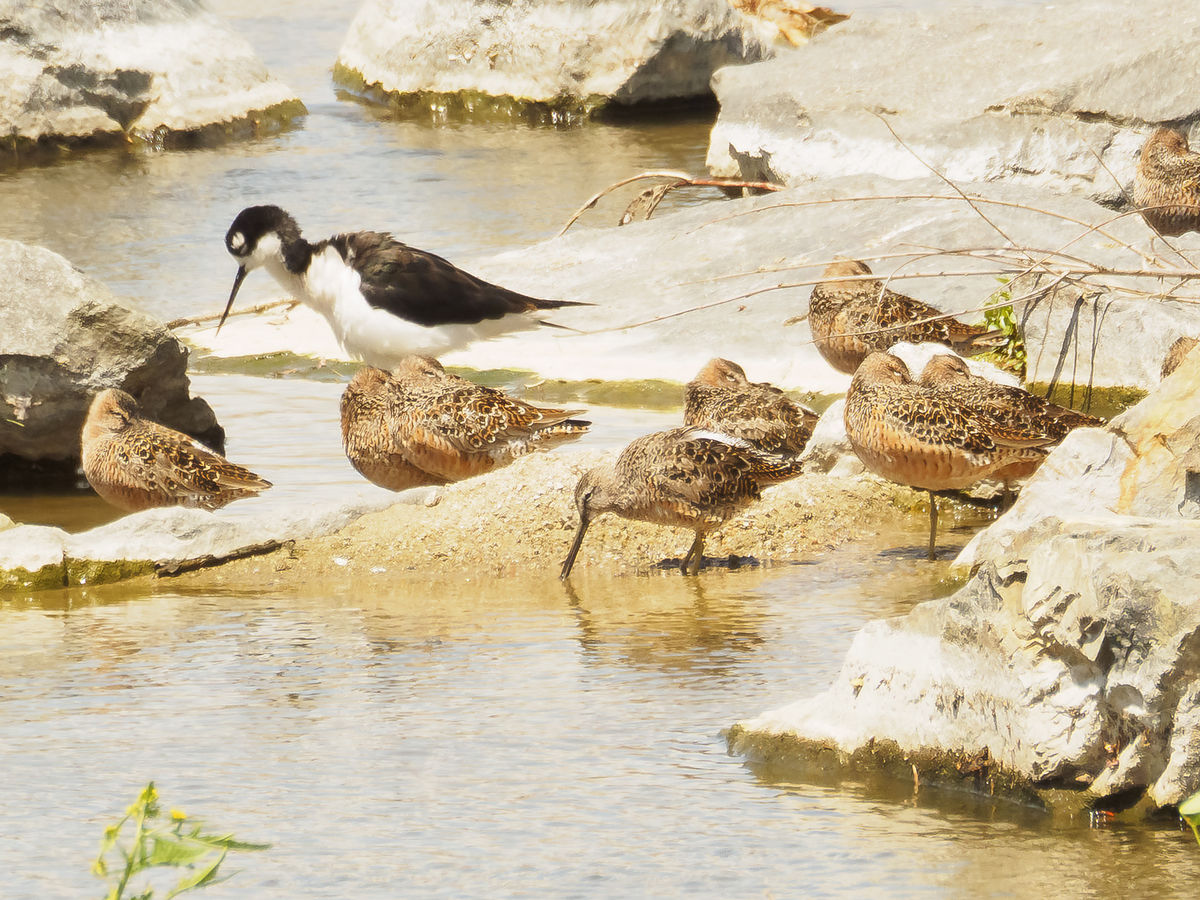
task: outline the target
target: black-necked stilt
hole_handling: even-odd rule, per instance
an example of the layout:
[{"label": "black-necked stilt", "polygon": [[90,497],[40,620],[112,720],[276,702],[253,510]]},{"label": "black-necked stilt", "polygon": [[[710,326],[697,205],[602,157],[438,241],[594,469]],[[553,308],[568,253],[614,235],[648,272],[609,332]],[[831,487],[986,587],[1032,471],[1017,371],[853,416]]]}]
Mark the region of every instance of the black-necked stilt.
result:
[{"label": "black-necked stilt", "polygon": [[437,355],[509,332],[553,324],[531,315],[541,311],[588,303],[535,299],[479,279],[438,256],[406,245],[387,233],[368,231],[342,233],[312,244],[303,238],[295,220],[279,206],[265,205],[246,208],[235,218],[224,239],[228,250],[240,264],[219,326],[224,323],[244,277],[252,270],[262,266],[293,296],[324,315],[344,349],[371,365],[389,369],[410,354]]}]

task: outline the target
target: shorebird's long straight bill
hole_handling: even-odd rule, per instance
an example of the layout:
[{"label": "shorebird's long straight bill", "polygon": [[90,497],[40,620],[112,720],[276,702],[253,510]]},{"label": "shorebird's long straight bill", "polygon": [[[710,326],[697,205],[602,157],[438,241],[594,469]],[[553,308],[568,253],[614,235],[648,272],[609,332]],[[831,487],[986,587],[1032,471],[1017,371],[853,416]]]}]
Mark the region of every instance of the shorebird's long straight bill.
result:
[{"label": "shorebird's long straight bill", "polygon": [[560,576],[560,580],[565,580],[569,575],[572,569],[578,553],[580,549],[585,535],[590,523],[588,517],[581,517],[581,521],[568,554],[562,566]]},{"label": "shorebird's long straight bill", "polygon": [[235,298],[240,286],[248,272],[246,266],[239,266],[230,295],[215,332],[219,333],[220,329],[223,325],[230,311]]}]

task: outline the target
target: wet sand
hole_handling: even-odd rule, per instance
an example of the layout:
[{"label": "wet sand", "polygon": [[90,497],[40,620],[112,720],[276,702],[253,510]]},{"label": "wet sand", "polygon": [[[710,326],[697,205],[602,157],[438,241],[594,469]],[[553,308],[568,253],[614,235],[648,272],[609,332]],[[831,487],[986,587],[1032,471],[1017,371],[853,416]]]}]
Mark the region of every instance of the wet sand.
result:
[{"label": "wet sand", "polygon": [[[366,579],[377,584],[397,575],[461,578],[539,573],[557,574],[579,520],[573,501],[575,483],[587,468],[616,455],[617,451],[589,451],[571,454],[540,453],[518,459],[510,467],[439,489],[424,489],[424,502],[400,502],[385,510],[364,516],[334,535],[293,543],[271,553],[181,575],[176,582],[181,586],[287,589],[330,580]],[[926,516],[924,494],[869,476],[847,478],[807,475],[765,490],[764,498],[711,534],[706,543],[706,559],[748,557],[766,566],[810,561],[825,551],[894,527],[898,519]],[[679,559],[690,544],[692,532],[630,521],[609,514],[596,520],[587,534],[573,577],[592,572],[641,575],[661,567],[664,560]]]}]

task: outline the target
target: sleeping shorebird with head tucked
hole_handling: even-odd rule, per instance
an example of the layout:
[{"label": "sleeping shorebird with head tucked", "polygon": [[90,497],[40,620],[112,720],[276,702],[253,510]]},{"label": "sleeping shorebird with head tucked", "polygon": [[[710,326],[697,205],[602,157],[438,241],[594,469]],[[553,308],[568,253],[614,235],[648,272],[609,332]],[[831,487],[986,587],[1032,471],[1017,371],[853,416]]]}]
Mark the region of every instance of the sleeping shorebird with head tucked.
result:
[{"label": "sleeping shorebird with head tucked", "polygon": [[797,456],[801,454],[812,434],[819,417],[813,410],[789,398],[778,388],[768,383],[750,383],[740,365],[722,358],[714,358],[708,362],[685,388],[684,423],[745,440],[757,449],[786,456]]},{"label": "sleeping shorebird with head tucked", "polygon": [[1019,423],[1024,429],[1039,430],[1047,437],[1059,442],[1072,430],[1082,427],[1102,427],[1105,423],[1104,419],[1057,404],[1017,387],[998,383],[973,373],[962,359],[950,354],[938,354],[929,359],[920,376],[920,385],[940,391],[945,391],[959,402],[969,405],[976,415],[996,417],[1002,423]]},{"label": "sleeping shorebird with head tucked", "polygon": [[413,356],[405,358],[391,373],[366,365],[357,372],[341,398],[341,422],[345,451],[353,466],[371,482],[394,491],[425,485],[441,485],[486,473],[524,454],[578,438],[589,429],[590,423],[573,417],[580,411],[539,407],[449,373],[432,357]]},{"label": "sleeping shorebird with head tucked", "polygon": [[252,496],[270,487],[271,483],[221,456],[198,445],[187,435],[141,417],[137,402],[129,393],[116,389],[107,389],[96,395],[91,404],[81,435],[83,471],[89,483],[100,497],[126,511],[137,511],[155,507],[172,506],[197,507],[212,511],[240,498]]},{"label": "sleeping shorebird with head tucked", "polygon": [[574,491],[580,522],[559,577],[565,580],[570,574],[590,524],[598,516],[609,511],[624,518],[693,530],[695,538],[680,566],[684,574],[697,575],[703,559],[703,545],[706,534],[761,497],[761,489],[800,474],[799,462],[758,452],[743,441],[690,426],[640,436],[624,448],[614,463],[594,468],[583,475]]},{"label": "sleeping shorebird with head tucked", "polygon": [[866,468],[890,480],[929,491],[930,515],[929,560],[935,558],[937,507],[934,492],[964,489],[989,476],[1015,478],[1019,474],[1029,474],[1046,457],[1048,447],[1060,440],[1047,434],[1044,429],[1015,417],[1008,421],[980,410],[972,398],[956,396],[953,391],[929,388],[915,382],[903,361],[889,353],[877,352],[867,357],[857,370],[846,397],[845,422],[849,442]]},{"label": "sleeping shorebird with head tucked", "polygon": [[375,367],[390,368],[410,354],[437,355],[506,333],[546,326],[561,327],[535,317],[544,311],[589,304],[570,301],[536,299],[481,280],[436,255],[406,245],[387,233],[368,231],[342,233],[312,244],[303,238],[295,219],[276,205],[246,207],[234,220],[225,237],[226,249],[239,263],[232,290],[217,330],[223,325],[245,276],[256,268],[265,268],[287,292],[324,316],[344,350]]},{"label": "sleeping shorebird with head tucked", "polygon": [[818,351],[836,370],[852,375],[869,353],[886,350],[901,341],[940,343],[963,355],[972,356],[1002,345],[1005,339],[1002,332],[960,322],[926,303],[884,287],[880,280],[866,277],[873,273],[863,261],[836,258],[823,272],[822,279],[812,290],[808,315],[811,332]]},{"label": "sleeping shorebird with head tucked", "polygon": [[1134,180],[1133,201],[1147,223],[1161,235],[1176,236],[1186,232],[1200,230],[1200,154],[1190,150],[1187,137],[1181,132],[1168,128],[1158,128],[1146,141],[1140,155]]}]

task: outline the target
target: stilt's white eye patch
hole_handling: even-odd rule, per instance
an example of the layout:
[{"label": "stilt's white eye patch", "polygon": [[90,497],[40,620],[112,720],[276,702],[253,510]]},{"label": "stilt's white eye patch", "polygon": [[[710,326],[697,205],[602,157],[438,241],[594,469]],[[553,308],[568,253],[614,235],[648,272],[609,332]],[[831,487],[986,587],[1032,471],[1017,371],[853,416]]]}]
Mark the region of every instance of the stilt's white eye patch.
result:
[{"label": "stilt's white eye patch", "polygon": [[240,232],[235,232],[229,236],[227,242],[229,250],[234,253],[240,253],[244,247],[246,242],[244,235]]}]

